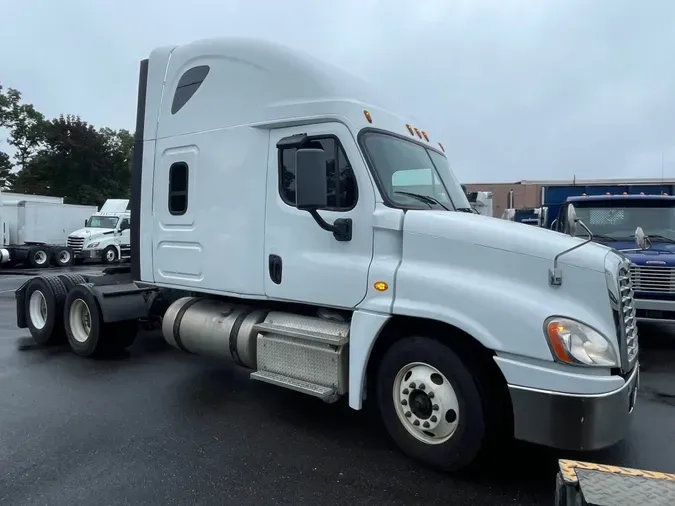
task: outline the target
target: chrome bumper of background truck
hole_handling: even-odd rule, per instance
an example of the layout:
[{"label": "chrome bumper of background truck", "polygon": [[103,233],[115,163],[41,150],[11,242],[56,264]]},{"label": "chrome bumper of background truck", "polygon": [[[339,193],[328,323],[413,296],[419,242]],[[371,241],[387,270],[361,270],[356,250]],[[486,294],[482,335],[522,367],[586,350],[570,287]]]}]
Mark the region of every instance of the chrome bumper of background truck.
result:
[{"label": "chrome bumper of background truck", "polygon": [[514,437],[518,439],[546,446],[569,450],[592,450],[611,446],[625,437],[628,431],[639,384],[639,364],[636,364],[623,386],[616,390],[604,394],[590,395],[573,395],[509,385],[514,415]]},{"label": "chrome bumper of background truck", "polygon": [[639,298],[639,294],[636,294],[634,301],[636,312],[636,316],[639,321],[670,322],[675,321],[675,300],[661,300],[645,299]]}]

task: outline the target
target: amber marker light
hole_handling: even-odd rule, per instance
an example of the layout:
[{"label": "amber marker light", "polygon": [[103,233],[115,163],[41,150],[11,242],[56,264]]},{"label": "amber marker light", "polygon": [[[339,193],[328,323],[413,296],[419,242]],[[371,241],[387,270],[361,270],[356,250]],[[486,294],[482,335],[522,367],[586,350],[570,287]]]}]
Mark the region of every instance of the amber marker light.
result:
[{"label": "amber marker light", "polygon": [[408,124],[406,124],[406,128],[407,128],[410,134],[414,136],[414,131],[412,126]]},{"label": "amber marker light", "polygon": [[375,290],[382,292],[386,291],[388,288],[388,284],[384,281],[378,281],[374,283],[374,286]]},{"label": "amber marker light", "polygon": [[427,133],[424,131],[422,131],[422,134],[424,138],[427,142],[429,142],[429,138]]},{"label": "amber marker light", "polygon": [[439,142],[439,147],[441,148],[442,152],[445,152],[444,145],[443,147],[442,143]]},{"label": "amber marker light", "polygon": [[364,110],[364,115],[368,122],[372,124],[372,117],[371,113],[367,110]]}]

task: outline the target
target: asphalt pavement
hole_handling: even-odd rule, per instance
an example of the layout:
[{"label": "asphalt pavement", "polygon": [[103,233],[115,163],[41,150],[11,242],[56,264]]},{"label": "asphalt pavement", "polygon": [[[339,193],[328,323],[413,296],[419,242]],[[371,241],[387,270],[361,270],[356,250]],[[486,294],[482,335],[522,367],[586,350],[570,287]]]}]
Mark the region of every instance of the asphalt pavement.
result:
[{"label": "asphalt pavement", "polygon": [[165,344],[159,332],[141,335],[128,354],[111,360],[89,360],[74,356],[67,348],[43,348],[33,345],[28,332],[15,327],[14,291],[26,278],[17,274],[0,275],[0,505],[166,505],[179,504],[218,505],[441,505],[550,505],[553,501],[557,458],[568,457],[675,473],[675,334],[664,328],[641,329],[642,384],[630,437],[613,448],[588,454],[570,454],[519,443],[507,444],[491,465],[470,475],[453,476],[430,470],[403,456],[385,436],[377,420],[365,412],[350,411],[345,401],[330,405],[306,396],[249,380],[247,370],[179,352]]}]

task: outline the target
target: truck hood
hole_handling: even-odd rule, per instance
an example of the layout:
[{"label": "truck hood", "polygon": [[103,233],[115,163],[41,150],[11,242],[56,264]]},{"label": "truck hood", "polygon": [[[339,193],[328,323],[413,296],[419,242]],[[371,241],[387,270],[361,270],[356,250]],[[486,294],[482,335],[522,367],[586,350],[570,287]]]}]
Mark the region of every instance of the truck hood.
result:
[{"label": "truck hood", "polygon": [[[584,242],[583,239],[570,237],[564,234],[546,229],[502,219],[461,212],[415,210],[406,212],[404,228],[406,232],[446,238],[453,242],[465,243],[553,261],[557,254]],[[591,242],[565,255],[560,259],[560,263],[593,270],[604,273],[604,260],[611,248],[597,243]]]},{"label": "truck hood", "polygon": [[85,228],[79,229],[71,233],[70,236],[78,237],[82,237],[88,239],[100,236],[102,236],[107,232],[112,232],[114,229],[100,228],[91,228],[87,227]]},{"label": "truck hood", "polygon": [[[622,253],[634,263],[638,265],[661,266],[666,266],[670,267],[675,266],[675,243],[659,242],[652,240],[652,245],[650,249],[642,251],[622,251]],[[635,241],[602,241],[598,240],[597,242],[611,248],[618,250],[637,249]]]}]

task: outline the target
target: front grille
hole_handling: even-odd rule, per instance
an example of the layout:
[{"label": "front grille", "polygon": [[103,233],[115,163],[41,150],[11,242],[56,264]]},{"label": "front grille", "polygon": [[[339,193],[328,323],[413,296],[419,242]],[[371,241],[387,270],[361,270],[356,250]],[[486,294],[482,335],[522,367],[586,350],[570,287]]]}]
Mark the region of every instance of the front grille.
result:
[{"label": "front grille", "polygon": [[633,284],[634,291],[645,291],[669,293],[675,292],[675,268],[658,266],[640,266],[633,264],[630,267],[630,273]]},{"label": "front grille", "polygon": [[625,336],[625,341],[627,357],[631,365],[637,357],[638,353],[638,334],[636,320],[636,312],[634,302],[634,293],[633,282],[631,278],[631,270],[626,262],[620,266],[618,276],[619,291],[618,318],[618,323],[620,327],[620,335]]},{"label": "front grille", "polygon": [[67,246],[71,248],[73,252],[78,253],[82,251],[85,239],[81,237],[71,236],[69,236],[67,240]]}]

